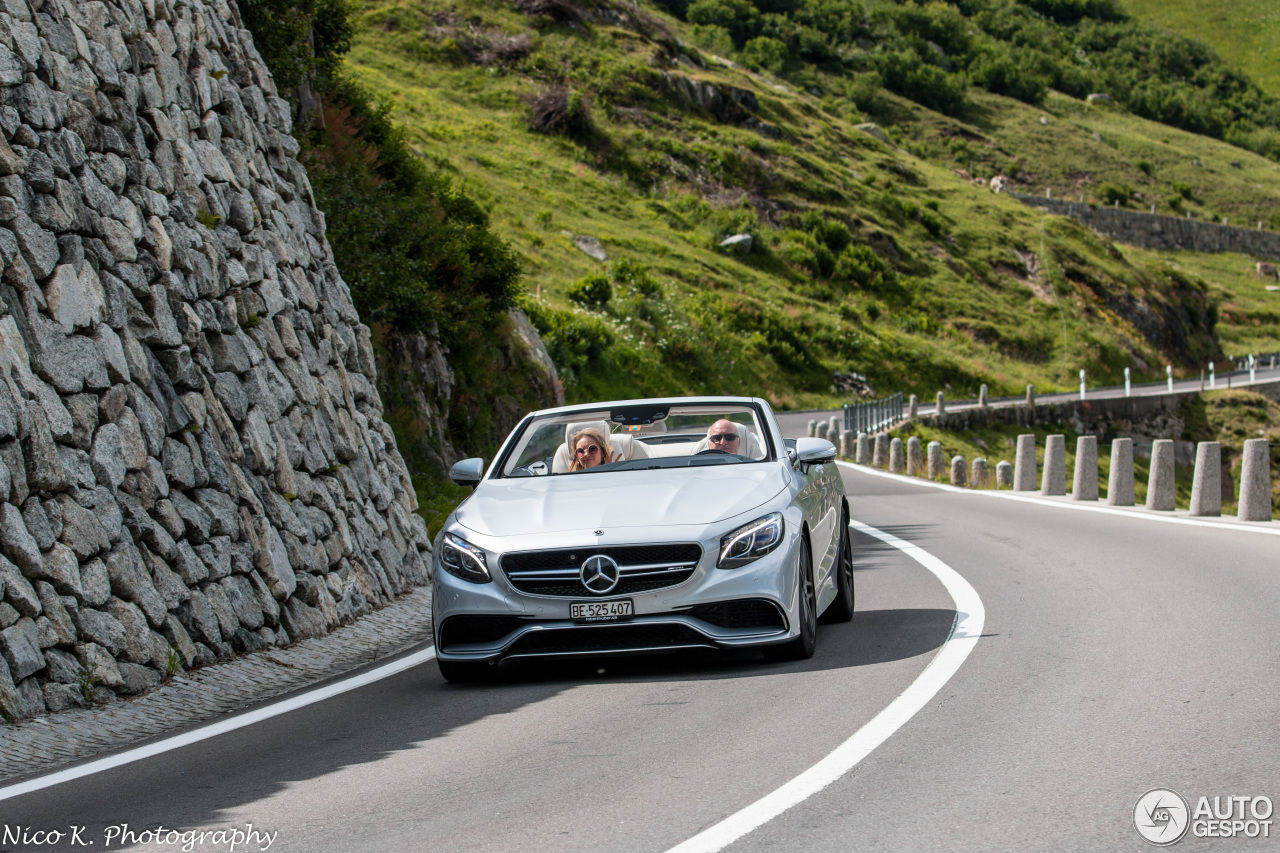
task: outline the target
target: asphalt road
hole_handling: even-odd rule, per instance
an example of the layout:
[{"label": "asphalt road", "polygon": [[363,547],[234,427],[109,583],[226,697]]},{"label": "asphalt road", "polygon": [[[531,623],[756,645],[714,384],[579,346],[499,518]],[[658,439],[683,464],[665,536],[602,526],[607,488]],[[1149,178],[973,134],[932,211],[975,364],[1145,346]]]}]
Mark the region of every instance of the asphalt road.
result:
[{"label": "asphalt road", "polygon": [[[272,851],[441,851],[666,850],[771,791],[815,763],[880,711],[917,677],[950,633],[953,601],[929,571],[878,541],[855,533],[858,611],[852,623],[820,628],[818,655],[804,664],[768,664],[751,654],[514,667],[494,686],[449,686],[431,664],[237,732],[1,803],[0,824],[54,829],[80,824],[101,851],[106,825],[214,829],[247,824],[277,832]],[[929,704],[845,777],[733,844],[729,850],[1146,850],[1131,821],[1135,800],[1152,787],[1171,787],[1195,805],[1199,796],[1280,796],[1280,633],[1275,627],[1280,601],[1276,537],[1145,521],[935,490],[846,470],[853,517],[919,545],[951,566],[976,588],[987,610],[984,634],[965,663]],[[1272,848],[1277,842],[1239,838],[1215,842],[1222,850]],[[1177,847],[1202,850],[1211,842],[1187,837]]]}]

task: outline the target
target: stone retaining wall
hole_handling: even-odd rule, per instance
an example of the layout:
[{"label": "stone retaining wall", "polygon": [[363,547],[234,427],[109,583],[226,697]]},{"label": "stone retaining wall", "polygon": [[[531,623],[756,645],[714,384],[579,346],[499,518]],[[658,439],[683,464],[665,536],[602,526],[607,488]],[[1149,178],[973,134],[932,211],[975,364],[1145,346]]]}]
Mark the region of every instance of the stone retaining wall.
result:
[{"label": "stone retaining wall", "polygon": [[374,352],[334,262],[291,129],[291,118],[234,7],[223,0],[0,0],[0,460],[0,709],[11,719],[145,690],[179,669],[325,632],[427,581],[430,546],[408,476],[375,390]]},{"label": "stone retaining wall", "polygon": [[[918,415],[916,421],[923,425],[957,431],[997,425],[1014,425],[1026,427],[1056,425],[1068,426],[1079,435],[1093,435],[1105,440],[1120,437],[1133,438],[1135,454],[1148,457],[1153,441],[1159,439],[1181,439],[1185,426],[1183,407],[1188,398],[1199,396],[1198,389],[1151,396],[1086,399],[1031,406],[1011,405],[996,407],[975,407],[947,412],[940,416],[933,414]],[[1240,387],[1274,400],[1280,400],[1280,380]],[[1191,465],[1194,460],[1195,443],[1175,441],[1176,464]]]},{"label": "stone retaining wall", "polygon": [[1236,252],[1253,256],[1280,259],[1280,233],[1224,225],[1185,218],[1158,215],[1064,200],[1011,192],[1010,196],[1026,204],[1058,215],[1069,216],[1094,230],[1120,242],[1155,250],[1190,250],[1200,252]]}]

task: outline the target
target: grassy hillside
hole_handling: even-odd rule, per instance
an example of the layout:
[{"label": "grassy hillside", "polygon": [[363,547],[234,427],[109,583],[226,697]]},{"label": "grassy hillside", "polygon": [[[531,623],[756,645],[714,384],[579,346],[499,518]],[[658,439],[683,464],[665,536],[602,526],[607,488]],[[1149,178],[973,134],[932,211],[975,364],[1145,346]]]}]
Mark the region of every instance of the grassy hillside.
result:
[{"label": "grassy hillside", "polygon": [[[388,97],[413,149],[456,175],[523,259],[527,305],[566,378],[568,399],[671,392],[762,393],[781,406],[827,405],[849,396],[833,387],[833,373],[864,373],[878,392],[975,394],[979,382],[1008,393],[1031,381],[1043,388],[1070,387],[1080,366],[1099,382],[1118,381],[1125,365],[1154,377],[1167,359],[1188,369],[1220,353],[1215,331],[1233,343],[1260,340],[1254,320],[1266,313],[1265,291],[1248,276],[1245,258],[1213,265],[1116,248],[1070,221],[1044,216],[984,187],[986,177],[1006,173],[1030,191],[1128,197],[1135,208],[1279,224],[1280,173],[1273,162],[1222,143],[1052,92],[1039,107],[975,89],[956,117],[939,114],[881,88],[857,100],[832,95],[843,84],[818,72],[803,87],[696,50],[689,26],[647,4],[401,0],[365,3],[347,65],[368,88]],[[681,79],[754,93],[758,109],[710,112],[678,96]],[[547,134],[531,128],[534,106],[560,96],[560,120]],[[596,236],[611,258],[599,263],[574,246],[574,235]],[[720,250],[719,240],[738,232],[755,236],[750,254]],[[886,145],[854,126],[869,118],[885,126],[896,144]],[[1216,300],[1245,309],[1222,312]]]},{"label": "grassy hillside", "polygon": [[1280,96],[1280,7],[1272,0],[1234,0],[1222,3],[1207,3],[1196,0],[1122,0],[1124,7],[1137,18],[1205,42],[1229,63],[1247,74],[1272,95]]}]

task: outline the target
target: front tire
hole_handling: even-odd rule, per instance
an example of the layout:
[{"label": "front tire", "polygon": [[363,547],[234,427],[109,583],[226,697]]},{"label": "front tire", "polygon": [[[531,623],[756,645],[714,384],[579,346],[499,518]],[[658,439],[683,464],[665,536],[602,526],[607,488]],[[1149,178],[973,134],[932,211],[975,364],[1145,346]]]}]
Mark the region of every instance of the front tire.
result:
[{"label": "front tire", "polygon": [[841,623],[851,621],[855,610],[855,595],[851,543],[847,513],[842,511],[842,525],[835,568],[837,583],[837,594],[821,618],[824,623]]},{"label": "front tire", "polygon": [[800,554],[798,562],[799,636],[783,644],[763,647],[765,658],[772,661],[797,661],[811,658],[815,652],[817,627],[816,592],[814,581],[811,549],[807,537],[802,537]]},{"label": "front tire", "polygon": [[447,661],[437,658],[437,663],[442,676],[451,683],[472,683],[488,681],[495,677],[497,666],[487,662],[469,662]]}]

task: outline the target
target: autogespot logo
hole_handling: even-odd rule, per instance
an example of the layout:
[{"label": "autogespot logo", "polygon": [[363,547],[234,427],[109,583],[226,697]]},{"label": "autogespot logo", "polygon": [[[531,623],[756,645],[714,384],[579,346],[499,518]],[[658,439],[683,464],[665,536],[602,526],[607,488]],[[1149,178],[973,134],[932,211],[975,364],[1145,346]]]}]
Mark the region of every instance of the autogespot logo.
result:
[{"label": "autogespot logo", "polygon": [[1180,840],[1186,833],[1189,823],[1189,809],[1185,800],[1178,793],[1165,789],[1154,789],[1144,794],[1138,801],[1134,810],[1134,822],[1137,830],[1144,840],[1158,846],[1170,845]]},{"label": "autogespot logo", "polygon": [[1189,832],[1194,838],[1269,838],[1274,808],[1271,798],[1260,795],[1236,795],[1198,796],[1194,811],[1189,808],[1187,800],[1177,793],[1167,789],[1154,789],[1143,795],[1134,808],[1134,826],[1145,840],[1157,846],[1167,846],[1179,841]]}]

